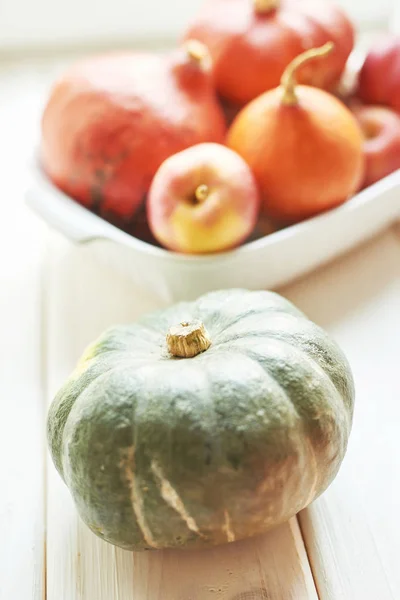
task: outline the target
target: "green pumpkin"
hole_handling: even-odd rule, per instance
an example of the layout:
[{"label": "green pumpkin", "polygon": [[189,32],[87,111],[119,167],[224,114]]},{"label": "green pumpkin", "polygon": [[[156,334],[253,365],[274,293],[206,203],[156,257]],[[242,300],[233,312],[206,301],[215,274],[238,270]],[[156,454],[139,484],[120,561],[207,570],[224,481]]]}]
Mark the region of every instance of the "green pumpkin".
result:
[{"label": "green pumpkin", "polygon": [[344,457],[352,421],[354,390],[349,364],[336,343],[285,299],[274,293],[232,290],[209,293],[193,303],[182,303],[144,318],[136,324],[110,328],[91,346],[53,402],[48,417],[48,439],[54,463],[69,488],[84,522],[99,536],[115,545],[134,550],[174,547],[195,547],[229,542],[258,534],[292,517],[314,499],[332,482]]}]

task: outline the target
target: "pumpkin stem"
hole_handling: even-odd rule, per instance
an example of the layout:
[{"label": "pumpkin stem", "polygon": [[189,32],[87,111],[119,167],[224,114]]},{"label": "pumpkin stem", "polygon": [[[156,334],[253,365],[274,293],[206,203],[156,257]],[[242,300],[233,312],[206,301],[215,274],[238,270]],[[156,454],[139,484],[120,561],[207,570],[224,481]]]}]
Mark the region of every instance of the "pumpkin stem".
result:
[{"label": "pumpkin stem", "polygon": [[282,103],[285,105],[295,105],[298,103],[298,99],[295,90],[297,84],[295,75],[299,67],[300,67],[310,60],[320,57],[324,57],[330,53],[334,48],[334,42],[328,42],[321,47],[309,49],[295,58],[286,68],[281,79],[281,86],[283,89]]},{"label": "pumpkin stem", "polygon": [[280,0],[253,0],[254,4],[254,8],[256,13],[262,15],[267,14],[279,8],[280,2]]},{"label": "pumpkin stem", "polygon": [[209,194],[209,189],[207,185],[203,184],[197,187],[194,194],[197,202],[202,202],[206,200]]},{"label": "pumpkin stem", "polygon": [[207,350],[211,346],[211,341],[208,333],[203,323],[196,321],[191,322],[183,322],[178,325],[171,327],[166,337],[168,349],[172,356],[182,358],[191,358]]},{"label": "pumpkin stem", "polygon": [[189,39],[184,43],[183,47],[188,57],[193,63],[198,65],[201,69],[207,70],[211,62],[211,58],[210,54],[206,45],[199,41],[195,39]]}]

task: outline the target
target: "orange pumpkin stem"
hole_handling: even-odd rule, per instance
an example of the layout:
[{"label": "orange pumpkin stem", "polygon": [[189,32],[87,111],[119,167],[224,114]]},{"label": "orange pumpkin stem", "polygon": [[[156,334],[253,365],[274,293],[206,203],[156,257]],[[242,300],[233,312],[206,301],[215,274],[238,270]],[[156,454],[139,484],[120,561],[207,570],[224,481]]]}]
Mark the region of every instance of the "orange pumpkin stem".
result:
[{"label": "orange pumpkin stem", "polygon": [[188,57],[193,61],[199,64],[203,63],[203,61],[207,61],[210,59],[210,55],[208,49],[206,45],[199,41],[194,39],[189,39],[184,45],[184,47]]},{"label": "orange pumpkin stem", "polygon": [[255,12],[258,14],[267,14],[279,8],[280,2],[280,0],[253,0]]},{"label": "orange pumpkin stem", "polygon": [[334,48],[334,42],[329,42],[318,48],[313,48],[306,51],[295,58],[286,68],[281,79],[281,86],[283,89],[282,103],[285,105],[295,105],[299,102],[296,93],[296,84],[297,86],[296,75],[297,69],[309,61],[315,58],[324,57],[330,53]]}]

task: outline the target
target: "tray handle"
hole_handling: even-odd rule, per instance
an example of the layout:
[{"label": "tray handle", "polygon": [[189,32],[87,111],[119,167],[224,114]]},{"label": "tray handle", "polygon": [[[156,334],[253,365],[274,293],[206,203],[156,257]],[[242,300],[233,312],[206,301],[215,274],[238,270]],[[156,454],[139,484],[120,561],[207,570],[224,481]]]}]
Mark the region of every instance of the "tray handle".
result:
[{"label": "tray handle", "polygon": [[[72,241],[78,243],[84,243],[101,238],[109,238],[109,224],[105,224],[104,220],[90,212],[90,211],[70,198],[50,183],[46,179],[42,174],[35,173],[32,181],[25,193],[25,199],[27,204],[33,211],[39,215],[52,227]],[[40,181],[36,180],[40,177]]]}]

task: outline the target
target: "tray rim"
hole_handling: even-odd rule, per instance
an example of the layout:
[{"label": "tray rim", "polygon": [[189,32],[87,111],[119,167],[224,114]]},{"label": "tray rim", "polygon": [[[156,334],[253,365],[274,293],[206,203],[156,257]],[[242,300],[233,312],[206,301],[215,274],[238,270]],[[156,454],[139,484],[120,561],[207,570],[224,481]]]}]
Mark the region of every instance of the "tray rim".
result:
[{"label": "tray rim", "polygon": [[[113,241],[135,249],[141,253],[150,254],[161,260],[170,260],[198,265],[209,265],[216,262],[222,262],[232,258],[254,253],[268,246],[275,246],[288,239],[297,236],[303,236],[318,227],[328,224],[330,220],[344,218],[351,218],[362,212],[363,208],[379,200],[381,195],[390,189],[398,188],[400,194],[400,168],[381,180],[359,192],[339,206],[303,221],[270,233],[255,240],[247,242],[236,248],[216,253],[203,255],[199,254],[194,255],[175,252],[167,249],[154,246],[126,232],[95,214],[58,188],[44,173],[36,156],[30,164],[30,184],[26,191],[26,201],[28,205],[51,225],[51,216],[61,212],[68,213],[70,221],[82,219],[88,223],[88,232],[79,239],[74,236],[74,241],[79,244],[91,242],[95,240],[102,239]],[[63,233],[68,236],[68,224],[64,222]],[[399,218],[400,216],[400,200],[399,202]]]}]

